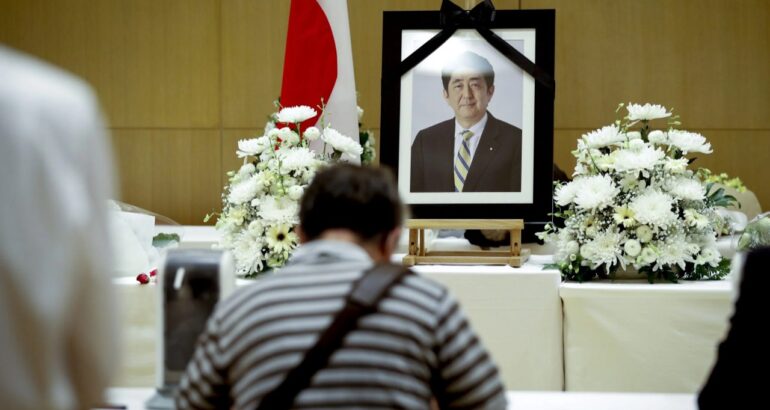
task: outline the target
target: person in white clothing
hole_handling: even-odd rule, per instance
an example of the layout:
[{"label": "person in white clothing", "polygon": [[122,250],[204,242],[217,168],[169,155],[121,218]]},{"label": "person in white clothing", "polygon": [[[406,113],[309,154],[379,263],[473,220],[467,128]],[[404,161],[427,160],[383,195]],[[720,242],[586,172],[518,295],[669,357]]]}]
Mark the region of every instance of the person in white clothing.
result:
[{"label": "person in white clothing", "polygon": [[45,63],[0,45],[0,364],[0,407],[10,409],[65,409],[88,408],[100,402],[115,362],[115,311],[108,275],[111,260],[106,221],[106,199],[112,196],[114,183],[111,153],[98,104],[89,86],[75,77]]}]

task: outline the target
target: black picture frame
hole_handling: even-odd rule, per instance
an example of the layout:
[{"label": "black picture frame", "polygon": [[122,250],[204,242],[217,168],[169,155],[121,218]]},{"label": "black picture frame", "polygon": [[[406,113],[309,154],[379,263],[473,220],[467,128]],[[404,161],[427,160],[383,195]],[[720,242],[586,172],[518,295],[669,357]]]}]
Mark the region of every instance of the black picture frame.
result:
[{"label": "black picture frame", "polygon": [[[531,104],[534,109],[528,124],[531,128],[531,173],[521,172],[522,188],[525,184],[525,179],[531,178],[531,194],[525,194],[529,199],[510,203],[488,202],[483,199],[460,203],[438,199],[432,203],[429,192],[418,201],[409,198],[419,195],[403,188],[409,184],[404,177],[403,167],[410,164],[399,164],[411,155],[411,142],[415,135],[409,130],[409,140],[405,140],[402,121],[411,123],[412,119],[402,118],[402,77],[400,73],[400,64],[406,56],[401,39],[409,34],[424,31],[426,35],[434,35],[443,28],[439,11],[385,11],[383,17],[381,134],[380,147],[381,163],[392,168],[398,177],[399,188],[411,210],[412,217],[419,219],[523,219],[527,225],[525,232],[529,234],[542,229],[542,225],[551,220],[552,204],[553,164],[553,124],[554,90],[537,81],[522,70],[523,76],[534,85],[533,102],[522,100],[522,106]],[[497,10],[494,20],[485,25],[496,34],[506,30],[534,32],[534,62],[540,70],[554,78],[555,10]],[[459,25],[453,37],[475,32],[470,23]],[[418,65],[403,77],[417,72]],[[504,98],[496,90],[493,98]],[[522,164],[528,157],[524,149]],[[518,192],[511,192],[511,196],[518,196]],[[463,193],[452,193],[449,195],[466,195]],[[405,158],[404,150],[410,151]]]}]

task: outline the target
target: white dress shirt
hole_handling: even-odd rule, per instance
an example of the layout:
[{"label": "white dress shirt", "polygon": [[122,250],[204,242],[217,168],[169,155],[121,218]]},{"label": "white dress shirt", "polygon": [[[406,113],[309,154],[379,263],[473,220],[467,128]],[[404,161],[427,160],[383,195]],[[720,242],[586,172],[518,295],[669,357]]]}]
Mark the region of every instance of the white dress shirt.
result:
[{"label": "white dress shirt", "polygon": [[468,141],[470,157],[472,162],[475,152],[488,119],[488,114],[485,113],[481,120],[469,128],[462,127],[456,119],[455,122],[454,145],[454,154],[453,158],[457,158],[458,153],[464,139],[462,135],[464,130],[469,130],[474,134]]},{"label": "white dress shirt", "polygon": [[66,409],[85,408],[99,401],[116,361],[114,345],[116,324],[109,280],[110,250],[107,240],[105,200],[113,194],[113,172],[110,152],[97,102],[88,86],[76,78],[44,63],[0,46],[0,364],[0,407],[10,409]]}]

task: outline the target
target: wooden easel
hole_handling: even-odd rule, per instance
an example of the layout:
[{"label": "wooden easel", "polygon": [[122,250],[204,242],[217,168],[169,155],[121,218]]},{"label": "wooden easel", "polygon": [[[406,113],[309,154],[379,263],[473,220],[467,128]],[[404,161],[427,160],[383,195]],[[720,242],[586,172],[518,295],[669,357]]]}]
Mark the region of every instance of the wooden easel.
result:
[{"label": "wooden easel", "polygon": [[[409,246],[408,253],[403,259],[403,265],[412,266],[418,264],[473,264],[508,265],[519,268],[529,257],[529,250],[521,250],[521,232],[524,227],[524,222],[520,219],[417,219],[408,219],[405,224],[409,231]],[[510,249],[503,251],[477,250],[473,251],[426,251],[425,229],[483,229],[506,230],[510,231]]]}]

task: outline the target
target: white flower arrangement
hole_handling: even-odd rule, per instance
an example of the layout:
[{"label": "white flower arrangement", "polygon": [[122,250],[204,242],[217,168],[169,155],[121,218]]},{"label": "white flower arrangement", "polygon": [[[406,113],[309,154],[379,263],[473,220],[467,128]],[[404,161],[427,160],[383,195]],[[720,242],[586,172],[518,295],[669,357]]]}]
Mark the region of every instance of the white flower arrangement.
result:
[{"label": "white flower arrangement", "polygon": [[[555,185],[554,199],[557,223],[550,223],[537,235],[546,242],[555,243],[557,250],[554,256],[555,265],[566,279],[582,281],[596,278],[613,278],[619,269],[636,271],[647,276],[647,280],[663,279],[675,282],[680,279],[720,279],[729,272],[729,260],[722,258],[716,248],[717,228],[725,224],[717,209],[736,201],[711,182],[704,182],[703,175],[711,175],[709,170],[695,172],[687,168],[690,161],[683,156],[692,153],[710,154],[713,150],[703,135],[678,129],[678,117],[661,105],[643,104],[627,104],[627,116],[613,124],[582,135],[573,154],[577,160],[572,182]],[[651,129],[651,121],[668,118],[666,130]]]},{"label": "white flower arrangement", "polygon": [[[315,175],[319,167],[340,160],[343,154],[360,155],[362,148],[357,142],[329,127],[300,129],[302,122],[317,115],[316,109],[305,106],[283,108],[270,118],[294,126],[277,128],[274,121],[269,122],[263,136],[238,142],[237,156],[245,161],[239,170],[228,172],[229,181],[222,195],[223,209],[217,220],[216,227],[223,235],[218,247],[230,250],[235,258],[237,275],[254,276],[266,270],[283,266],[298,243],[298,238],[294,230],[298,220],[299,201],[304,191]],[[309,142],[318,139],[325,141],[322,153],[317,153],[309,148]],[[205,222],[213,215],[207,215]]]}]

